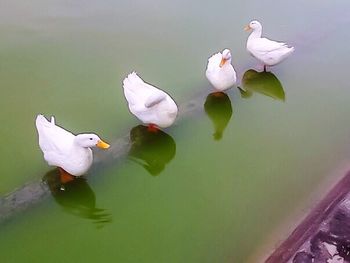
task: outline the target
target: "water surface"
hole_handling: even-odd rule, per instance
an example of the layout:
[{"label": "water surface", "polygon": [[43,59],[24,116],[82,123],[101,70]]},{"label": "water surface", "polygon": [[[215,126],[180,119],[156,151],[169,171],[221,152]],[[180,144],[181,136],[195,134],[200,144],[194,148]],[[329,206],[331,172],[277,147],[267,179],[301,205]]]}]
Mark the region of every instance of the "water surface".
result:
[{"label": "water surface", "polygon": [[[347,74],[350,55],[347,11],[350,6],[346,1],[290,1],[278,3],[271,1],[220,1],[205,3],[198,1],[133,1],[34,1],[26,4],[16,1],[2,1],[0,13],[0,81],[2,90],[0,120],[1,163],[0,192],[2,196],[27,182],[47,180],[51,195],[24,212],[16,215],[1,225],[0,250],[3,262],[75,262],[80,261],[97,262],[248,262],[276,229],[296,211],[306,209],[303,205],[313,192],[339,168],[347,164],[350,156],[349,89]],[[131,144],[122,163],[108,159],[108,153],[98,153],[102,161],[93,167],[86,178],[67,186],[63,192],[55,180],[55,172],[45,164],[37,144],[34,120],[37,113],[56,116],[57,123],[75,132],[94,131],[107,141],[114,142],[121,136],[129,135]],[[154,137],[146,132],[128,111],[121,90],[122,78],[135,69],[145,80],[166,90],[182,105],[194,98],[198,112],[182,116],[175,125]],[[270,37],[286,41],[296,47],[295,55],[266,74],[260,75],[261,66],[245,52],[246,34],[242,28],[254,17],[264,24],[264,33]],[[210,98],[211,91],[204,74],[207,57],[223,48],[232,49],[233,61],[246,93],[234,88],[222,97],[223,103],[216,103],[220,98]]]}]

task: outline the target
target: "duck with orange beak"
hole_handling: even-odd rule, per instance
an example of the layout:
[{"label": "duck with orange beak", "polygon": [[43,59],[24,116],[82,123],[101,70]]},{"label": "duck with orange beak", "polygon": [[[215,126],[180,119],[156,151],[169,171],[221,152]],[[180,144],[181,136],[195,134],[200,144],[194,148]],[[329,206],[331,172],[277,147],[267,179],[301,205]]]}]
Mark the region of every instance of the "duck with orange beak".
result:
[{"label": "duck with orange beak", "polygon": [[80,176],[86,173],[92,165],[93,159],[93,155],[91,147],[97,147],[103,149],[107,149],[111,146],[103,141],[95,134],[80,134],[76,135],[56,125],[54,117],[51,117],[51,121],[49,121],[42,115],[38,115],[36,119],[36,124],[39,140],[39,145],[44,155],[44,158],[50,166],[56,166],[60,169],[61,177],[66,178],[62,181],[67,181],[69,176]]},{"label": "duck with orange beak", "polygon": [[248,38],[246,47],[248,52],[253,56],[264,64],[264,71],[266,71],[266,66],[272,66],[276,65],[284,60],[291,55],[294,51],[294,47],[288,46],[288,44],[281,42],[279,42],[262,37],[262,26],[259,21],[253,20],[245,27],[245,31],[252,31]]},{"label": "duck with orange beak", "polygon": [[231,53],[229,49],[226,49],[221,52],[215,54],[209,58],[206,71],[206,76],[210,83],[214,86],[215,90],[221,92],[226,90],[232,87],[236,82],[236,73],[231,63]]}]

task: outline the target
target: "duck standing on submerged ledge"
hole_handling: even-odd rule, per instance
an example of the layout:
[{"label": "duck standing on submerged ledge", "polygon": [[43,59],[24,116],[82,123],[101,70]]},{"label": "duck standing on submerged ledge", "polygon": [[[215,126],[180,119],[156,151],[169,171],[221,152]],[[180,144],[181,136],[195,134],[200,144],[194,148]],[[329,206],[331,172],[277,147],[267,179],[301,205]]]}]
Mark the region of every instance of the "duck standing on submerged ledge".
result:
[{"label": "duck standing on submerged ledge", "polygon": [[109,145],[103,141],[95,134],[81,134],[75,135],[68,131],[56,125],[54,117],[51,117],[51,123],[42,115],[38,115],[36,119],[36,126],[39,138],[39,145],[44,155],[44,158],[50,166],[56,166],[60,169],[61,175],[69,178],[69,176],[80,176],[86,173],[92,164],[93,158],[92,150],[89,148],[96,146],[103,149],[109,148]]},{"label": "duck standing on submerged ledge", "polygon": [[247,49],[250,54],[259,60],[264,64],[264,71],[266,71],[266,66],[272,66],[277,64],[281,62],[289,56],[294,51],[294,47],[290,47],[285,43],[270,40],[266,38],[262,38],[262,27],[261,23],[255,20],[250,22],[248,26],[245,27],[245,30],[248,31],[252,30],[252,32],[248,38],[247,43]]},{"label": "duck standing on submerged ledge", "polygon": [[209,58],[206,71],[206,76],[209,81],[214,87],[216,90],[221,92],[230,88],[236,83],[236,73],[231,63],[231,53],[229,49],[226,49],[221,52],[215,54]]},{"label": "duck standing on submerged ledge", "polygon": [[158,131],[158,127],[163,128],[171,126],[174,122],[177,116],[178,108],[174,100],[165,92],[151,85],[146,83],[134,72],[131,72],[123,81],[124,94],[127,101],[130,112],[136,116],[139,120],[148,125],[149,131]]}]

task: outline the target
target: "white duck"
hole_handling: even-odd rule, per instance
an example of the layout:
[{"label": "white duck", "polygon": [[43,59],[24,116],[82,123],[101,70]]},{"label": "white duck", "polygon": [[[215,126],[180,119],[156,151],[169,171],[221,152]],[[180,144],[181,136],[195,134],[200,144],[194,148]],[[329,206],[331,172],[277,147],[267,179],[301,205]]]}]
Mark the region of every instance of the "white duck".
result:
[{"label": "white duck", "polygon": [[68,131],[56,125],[54,117],[51,117],[51,123],[42,115],[38,115],[36,119],[36,126],[39,138],[39,145],[44,155],[44,159],[48,162],[49,165],[58,167],[71,175],[80,176],[86,173],[92,164],[93,158],[92,150],[89,148],[96,146],[105,149],[109,148],[109,145],[101,140],[96,134],[81,134],[75,135]]},{"label": "white duck", "polygon": [[136,116],[140,120],[144,123],[149,125],[149,131],[156,131],[158,127],[165,128],[171,126],[174,122],[177,116],[178,108],[173,99],[165,92],[151,85],[146,83],[134,72],[131,72],[123,81],[124,94],[128,104],[130,112]]},{"label": "white duck", "polygon": [[248,26],[244,27],[246,31],[252,30],[252,32],[248,38],[247,43],[247,49],[249,53],[259,60],[264,64],[264,69],[266,72],[266,66],[272,66],[277,64],[281,62],[289,56],[294,51],[294,47],[289,47],[286,43],[270,40],[266,38],[262,38],[262,26],[259,22],[255,20],[250,22]]},{"label": "white duck", "polygon": [[214,87],[217,91],[223,91],[228,89],[232,87],[236,82],[236,73],[231,63],[231,53],[229,49],[226,49],[221,52],[215,54],[209,58],[206,71],[206,76],[209,81]]}]

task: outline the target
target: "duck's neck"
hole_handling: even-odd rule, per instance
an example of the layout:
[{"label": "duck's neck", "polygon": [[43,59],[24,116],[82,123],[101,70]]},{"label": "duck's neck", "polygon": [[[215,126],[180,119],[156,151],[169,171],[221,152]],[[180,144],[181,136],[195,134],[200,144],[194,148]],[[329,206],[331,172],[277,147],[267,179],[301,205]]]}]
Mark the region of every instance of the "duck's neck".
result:
[{"label": "duck's neck", "polygon": [[249,34],[248,40],[252,39],[261,38],[262,34],[262,28],[257,28],[255,29],[254,29],[250,35]]},{"label": "duck's neck", "polygon": [[229,59],[229,61],[228,59],[222,67],[222,69],[226,69],[230,67],[231,63],[231,59]]},{"label": "duck's neck", "polygon": [[76,136],[73,141],[73,145],[75,149],[78,149],[85,150],[90,148],[87,146],[82,145],[82,144],[79,138]]}]

